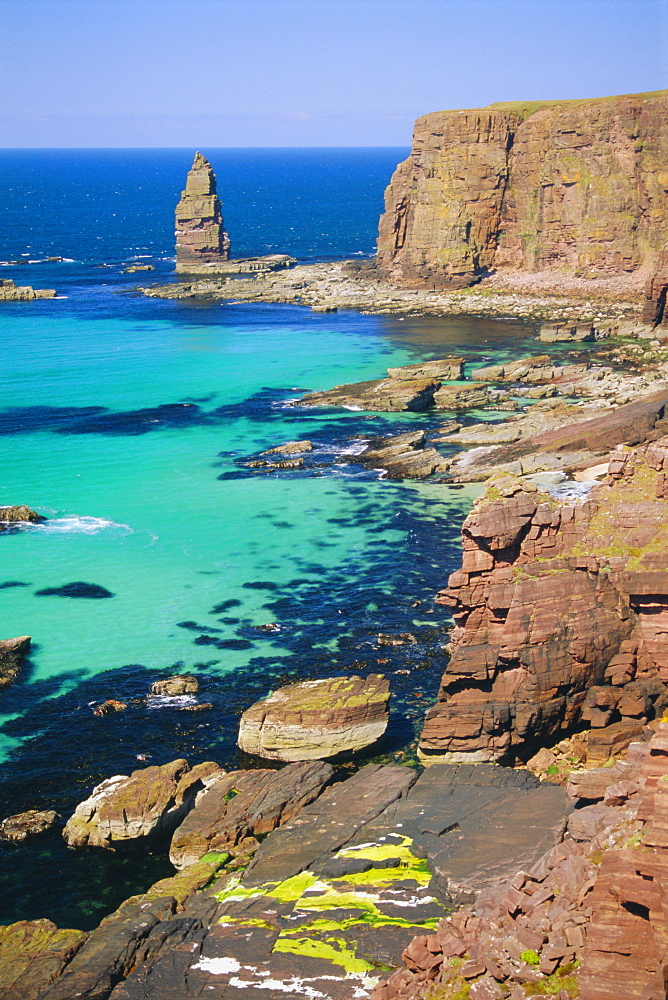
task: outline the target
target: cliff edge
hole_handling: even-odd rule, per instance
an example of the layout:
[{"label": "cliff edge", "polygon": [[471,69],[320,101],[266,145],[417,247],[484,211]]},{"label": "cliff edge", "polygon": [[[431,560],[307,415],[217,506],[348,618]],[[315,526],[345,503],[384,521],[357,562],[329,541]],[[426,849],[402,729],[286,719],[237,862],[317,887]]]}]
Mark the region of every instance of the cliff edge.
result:
[{"label": "cliff edge", "polygon": [[668,246],[668,90],[644,94],[574,101],[494,104],[482,109],[435,112],[416,120],[411,154],[397,169],[385,194],[385,211],[380,220],[377,261],[378,269],[398,285],[453,288],[468,286],[491,273],[554,272],[554,277],[599,278],[634,276],[638,290],[651,281],[663,250]]}]

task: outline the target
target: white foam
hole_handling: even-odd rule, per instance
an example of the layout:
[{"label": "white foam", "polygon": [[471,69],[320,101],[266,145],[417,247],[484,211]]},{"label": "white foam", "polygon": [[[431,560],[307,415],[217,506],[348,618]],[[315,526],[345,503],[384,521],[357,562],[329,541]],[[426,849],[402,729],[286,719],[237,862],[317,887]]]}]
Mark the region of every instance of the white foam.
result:
[{"label": "white foam", "polygon": [[89,516],[70,515],[65,517],[51,519],[39,525],[35,525],[35,529],[47,533],[61,533],[84,534],[92,535],[108,529],[114,529],[129,533],[133,532],[130,526],[118,523],[108,519]]},{"label": "white foam", "polygon": [[149,695],[145,706],[149,709],[176,708],[185,707],[196,704],[196,698],[191,694],[177,695],[172,696],[162,695]]}]

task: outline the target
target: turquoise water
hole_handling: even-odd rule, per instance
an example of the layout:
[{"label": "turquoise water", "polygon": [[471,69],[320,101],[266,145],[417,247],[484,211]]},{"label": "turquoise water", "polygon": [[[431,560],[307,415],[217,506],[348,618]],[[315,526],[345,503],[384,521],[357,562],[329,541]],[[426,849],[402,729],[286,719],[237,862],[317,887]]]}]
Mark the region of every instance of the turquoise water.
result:
[{"label": "turquoise water", "polygon": [[[172,210],[193,151],[31,152],[1,154],[3,258],[40,261],[3,268],[0,275],[59,290],[57,301],[3,305],[0,317],[6,353],[0,401],[1,504],[26,503],[47,517],[44,523],[0,536],[0,638],[28,634],[34,639],[30,663],[17,683],[2,695],[0,816],[28,808],[56,808],[64,817],[103,777],[179,757],[217,760],[225,766],[258,766],[235,749],[239,713],[282,682],[351,670],[388,672],[393,690],[393,719],[381,752],[400,754],[413,739],[440,679],[448,618],[432,599],[460,560],[459,529],[475,491],[458,487],[385,482],[348,460],[359,435],[435,425],[436,417],[418,414],[383,415],[295,408],[286,404],[303,391],[379,376],[389,366],[456,353],[474,363],[528,352],[532,330],[526,326],[473,320],[394,319],[346,313],[318,314],[292,306],[189,304],[142,298],[121,265],[137,255],[157,268],[151,279],[163,280],[172,273]],[[384,185],[402,151],[227,151],[218,151],[225,176],[225,213],[237,254],[287,250],[306,260],[372,253]],[[171,870],[161,858],[127,860],[94,852],[66,852],[57,830],[31,845],[0,845],[1,921],[43,916],[74,926],[90,927],[122,899]],[[197,713],[130,703],[128,711],[99,719],[91,709],[104,698],[142,699],[154,679],[178,669],[198,672],[211,711]],[[248,472],[242,459],[292,438],[310,438],[316,449],[308,470],[266,474]],[[378,647],[377,633],[411,631],[419,641],[403,647]],[[92,585],[102,597],[43,594],[74,583]],[[53,252],[72,260],[43,262]]]}]

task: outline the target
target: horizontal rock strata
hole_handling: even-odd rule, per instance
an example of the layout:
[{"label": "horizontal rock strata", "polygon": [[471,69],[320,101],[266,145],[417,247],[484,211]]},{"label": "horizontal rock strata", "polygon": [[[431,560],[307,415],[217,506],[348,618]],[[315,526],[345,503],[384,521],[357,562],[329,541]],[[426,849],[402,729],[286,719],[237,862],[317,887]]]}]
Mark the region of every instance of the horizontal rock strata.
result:
[{"label": "horizontal rock strata", "polygon": [[511,478],[496,480],[463,524],[463,565],[436,599],[453,610],[452,656],[443,676],[437,704],[428,711],[420,743],[425,754],[497,759],[537,740],[545,740],[585,719],[607,731],[601,751],[606,757],[628,745],[628,731],[664,709],[668,676],[668,657],[665,640],[668,628],[668,581],[662,568],[667,516],[664,463],[668,458],[668,437],[633,450],[617,450],[610,460],[608,478],[582,503],[560,502],[529,483]]},{"label": "horizontal rock strata", "polygon": [[246,752],[268,758],[288,761],[315,760],[334,756],[341,752],[358,750],[373,743],[384,734],[389,718],[387,707],[390,693],[388,680],[381,674],[372,674],[364,678],[356,675],[297,683],[283,687],[253,705],[242,714],[237,745]]},{"label": "horizontal rock strata", "polygon": [[641,287],[646,269],[653,267],[665,245],[668,225],[666,160],[668,156],[668,91],[593,100],[493,105],[487,108],[433,113],[416,120],[411,156],[398,167],[386,192],[385,212],[380,221],[377,266],[397,283],[411,286],[458,287],[467,285],[494,269],[498,272],[553,272],[557,281],[562,274],[607,276],[638,273]]},{"label": "horizontal rock strata", "polygon": [[187,178],[186,185],[175,211],[177,271],[188,271],[190,266],[225,262],[229,259],[230,241],[223,222],[220,200],[217,194],[215,175],[209,162],[201,153],[197,152]]}]

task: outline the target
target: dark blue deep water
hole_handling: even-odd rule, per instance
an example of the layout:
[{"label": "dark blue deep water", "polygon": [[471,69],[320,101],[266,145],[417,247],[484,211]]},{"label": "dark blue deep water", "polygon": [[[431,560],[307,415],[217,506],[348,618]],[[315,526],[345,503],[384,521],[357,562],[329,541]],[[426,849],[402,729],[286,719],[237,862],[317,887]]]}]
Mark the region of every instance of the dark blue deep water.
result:
[{"label": "dark blue deep water", "polygon": [[[459,533],[474,491],[445,485],[386,482],[346,461],[357,436],[434,425],[434,417],[294,409],[284,403],[303,391],[382,375],[387,366],[457,353],[474,363],[530,350],[531,327],[490,321],[362,316],[356,313],[314,314],[302,307],[175,302],[143,298],[136,285],[173,276],[173,214],[194,150],[0,151],[0,277],[59,291],[57,300],[0,305],[4,353],[0,402],[0,504],[27,503],[49,518],[44,524],[0,536],[0,638],[28,634],[34,639],[30,661],[17,683],[0,695],[0,818],[27,808],[55,808],[65,819],[100,779],[185,755],[192,763],[211,758],[228,767],[257,766],[236,751],[237,718],[248,705],[284,682],[348,671],[388,673],[393,692],[391,725],[375,757],[410,758],[424,709],[436,694],[449,618],[432,599],[459,561]],[[384,188],[406,149],[259,150],[203,149],[215,169],[235,256],[287,251],[303,262],[372,255]],[[58,830],[20,845],[0,843],[0,922],[48,916],[62,926],[91,927],[122,900],[172,871],[163,854],[141,859],[66,848]],[[93,707],[105,698],[142,699],[154,679],[178,669],[197,672],[211,710],[195,713],[134,703],[118,715],[95,717]],[[307,471],[252,475],[241,464],[244,457],[298,436],[311,439],[323,461]],[[419,641],[400,647],[377,646],[376,634],[409,631]],[[148,263],[155,271],[128,275],[126,265]]]}]

